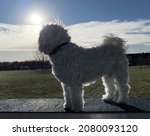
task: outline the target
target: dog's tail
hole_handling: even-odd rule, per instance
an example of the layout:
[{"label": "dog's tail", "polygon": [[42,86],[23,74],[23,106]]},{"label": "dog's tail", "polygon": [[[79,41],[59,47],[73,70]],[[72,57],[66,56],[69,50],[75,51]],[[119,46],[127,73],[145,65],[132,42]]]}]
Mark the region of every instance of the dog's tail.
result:
[{"label": "dog's tail", "polygon": [[125,45],[126,41],[124,41],[124,39],[118,37],[113,35],[114,34],[110,34],[105,36],[104,35],[104,39],[103,44],[106,45],[111,45],[122,48],[126,53],[126,51],[127,49]]}]

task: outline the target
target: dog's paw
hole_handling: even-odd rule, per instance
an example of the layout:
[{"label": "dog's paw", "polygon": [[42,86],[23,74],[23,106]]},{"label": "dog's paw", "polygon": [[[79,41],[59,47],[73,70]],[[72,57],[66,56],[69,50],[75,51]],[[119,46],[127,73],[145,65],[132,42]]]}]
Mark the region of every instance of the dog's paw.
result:
[{"label": "dog's paw", "polygon": [[75,106],[73,106],[72,109],[73,112],[82,112],[84,107],[85,106],[77,105]]},{"label": "dog's paw", "polygon": [[84,112],[80,109],[73,109],[69,108],[65,108],[63,109],[67,112]]},{"label": "dog's paw", "polygon": [[73,112],[71,108],[65,108],[63,109],[67,112]]},{"label": "dog's paw", "polygon": [[68,104],[64,103],[63,107],[66,112],[72,112],[72,109],[70,104]]},{"label": "dog's paw", "polygon": [[105,95],[102,96],[102,100],[107,102],[108,101],[112,101],[113,99],[114,98],[110,96],[105,94]]},{"label": "dog's paw", "polygon": [[71,109],[71,104],[69,103],[64,103],[63,108],[66,109]]}]

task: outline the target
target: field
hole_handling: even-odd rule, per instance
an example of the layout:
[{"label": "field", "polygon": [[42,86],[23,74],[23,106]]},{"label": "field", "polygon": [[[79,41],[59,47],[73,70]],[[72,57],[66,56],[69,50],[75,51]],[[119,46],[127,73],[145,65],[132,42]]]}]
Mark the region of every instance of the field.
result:
[{"label": "field", "polygon": [[[61,87],[57,80],[52,75],[50,70],[22,70],[18,71],[0,71],[0,99],[15,98],[62,98],[63,96]],[[139,67],[130,67],[129,69],[130,81],[131,89],[130,93],[130,97],[139,97],[150,98],[150,68],[149,66],[141,67],[137,66]],[[104,92],[104,88],[103,88],[101,80],[98,80],[97,82],[91,85],[84,88],[85,90],[85,97],[101,97]]]}]

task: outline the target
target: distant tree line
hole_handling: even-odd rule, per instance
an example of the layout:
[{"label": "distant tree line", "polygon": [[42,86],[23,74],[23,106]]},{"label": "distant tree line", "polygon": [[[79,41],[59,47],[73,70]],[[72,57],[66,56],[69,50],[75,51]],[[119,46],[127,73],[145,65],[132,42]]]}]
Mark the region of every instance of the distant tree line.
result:
[{"label": "distant tree line", "polygon": [[[43,55],[41,55],[38,59],[34,61],[29,61],[19,62],[15,61],[17,62],[0,62],[0,71],[5,70],[24,70],[29,69],[33,70],[38,69],[50,69],[51,67],[51,65],[47,58],[43,57]],[[150,65],[150,53],[141,53],[139,54],[127,54],[127,57],[129,61],[129,65],[131,66],[146,65]]]},{"label": "distant tree line", "polygon": [[19,62],[15,61],[17,62],[0,62],[0,68],[1,72],[3,70],[21,70],[32,69],[30,70],[39,69],[50,69],[51,67],[50,62],[48,61],[29,61]]},{"label": "distant tree line", "polygon": [[132,66],[137,66],[146,65],[150,65],[150,53],[137,53],[133,54],[127,54],[127,57],[129,61],[129,65]]}]

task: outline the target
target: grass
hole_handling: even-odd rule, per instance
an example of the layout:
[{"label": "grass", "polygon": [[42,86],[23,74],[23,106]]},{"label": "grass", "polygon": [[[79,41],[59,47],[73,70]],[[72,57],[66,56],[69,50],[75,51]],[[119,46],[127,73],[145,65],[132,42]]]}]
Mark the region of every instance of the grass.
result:
[{"label": "grass", "polygon": [[51,72],[47,70],[41,71],[43,70],[28,70],[24,71],[6,71],[0,72],[0,87],[1,89],[0,94],[0,98],[43,98],[56,97],[60,96],[59,93],[60,91],[61,93],[61,89],[59,84],[50,73]]},{"label": "grass", "polygon": [[150,98],[150,66],[146,66],[148,67],[131,67],[129,72],[130,78],[130,83],[131,87],[130,96],[135,97],[145,97]]},{"label": "grass", "polygon": [[[61,87],[58,81],[52,75],[50,70],[26,70],[22,71],[0,71],[0,99],[15,98],[62,98],[63,96]],[[130,97],[141,97],[150,98],[150,67],[146,66],[148,67],[130,67],[129,69],[130,81],[131,89],[130,93]],[[103,81],[99,80],[93,84],[89,86],[85,87],[85,97],[101,97],[104,93],[104,89],[102,85],[102,82]]]}]

